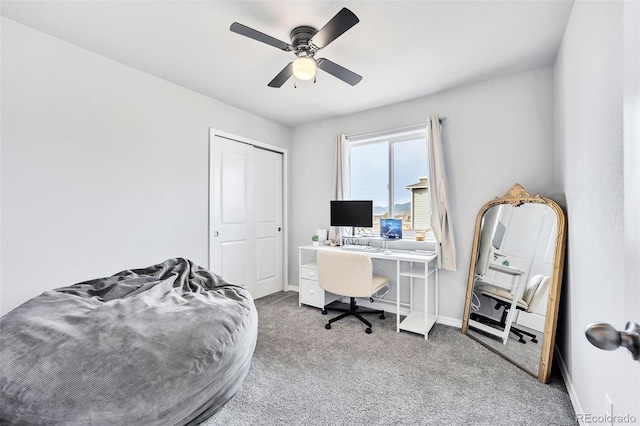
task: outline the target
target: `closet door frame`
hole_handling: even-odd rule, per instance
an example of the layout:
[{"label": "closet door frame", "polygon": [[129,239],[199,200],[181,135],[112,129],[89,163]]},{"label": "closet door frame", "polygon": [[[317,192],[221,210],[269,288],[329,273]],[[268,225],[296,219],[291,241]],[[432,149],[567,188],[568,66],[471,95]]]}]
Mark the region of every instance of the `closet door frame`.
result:
[{"label": "closet door frame", "polygon": [[282,147],[262,142],[212,128],[209,128],[208,154],[208,167],[209,171],[208,194],[209,199],[208,208],[208,255],[209,269],[216,274],[216,271],[212,269],[213,265],[213,228],[214,220],[213,216],[214,212],[213,199],[214,182],[213,163],[213,154],[212,145],[215,137],[219,137],[254,146],[254,147],[271,151],[282,154],[282,220],[283,224],[282,228],[283,253],[282,257],[283,265],[283,291],[290,290],[288,275],[288,226],[289,222],[288,213],[288,152],[287,148]]}]

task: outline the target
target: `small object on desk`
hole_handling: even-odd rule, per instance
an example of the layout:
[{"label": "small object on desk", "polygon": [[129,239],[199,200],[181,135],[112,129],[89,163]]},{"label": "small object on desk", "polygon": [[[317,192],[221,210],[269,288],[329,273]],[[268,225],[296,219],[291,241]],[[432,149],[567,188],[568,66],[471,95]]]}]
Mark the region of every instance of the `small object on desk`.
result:
[{"label": "small object on desk", "polygon": [[391,255],[393,252],[390,250],[385,250],[384,253],[384,255]]}]

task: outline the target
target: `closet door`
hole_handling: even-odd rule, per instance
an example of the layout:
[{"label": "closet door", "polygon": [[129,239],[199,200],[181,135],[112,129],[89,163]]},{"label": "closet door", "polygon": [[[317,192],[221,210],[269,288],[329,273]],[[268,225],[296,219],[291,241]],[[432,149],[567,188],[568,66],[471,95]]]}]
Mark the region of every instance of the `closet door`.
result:
[{"label": "closet door", "polygon": [[210,269],[230,282],[248,288],[251,293],[255,264],[249,260],[253,257],[253,222],[252,213],[254,209],[252,205],[254,195],[253,188],[252,146],[216,136],[211,142],[211,175],[210,230],[211,254]]},{"label": "closet door", "polygon": [[283,289],[283,239],[282,235],[283,209],[282,154],[261,149],[245,143],[218,136],[211,137],[210,191],[210,269],[230,282],[247,288],[255,299]]},{"label": "closet door", "polygon": [[283,234],[282,229],[283,207],[283,183],[282,179],[283,163],[283,158],[282,154],[257,148],[253,148],[254,180],[254,197],[255,203],[254,216],[255,242],[255,280],[253,296],[257,298],[283,290]]}]

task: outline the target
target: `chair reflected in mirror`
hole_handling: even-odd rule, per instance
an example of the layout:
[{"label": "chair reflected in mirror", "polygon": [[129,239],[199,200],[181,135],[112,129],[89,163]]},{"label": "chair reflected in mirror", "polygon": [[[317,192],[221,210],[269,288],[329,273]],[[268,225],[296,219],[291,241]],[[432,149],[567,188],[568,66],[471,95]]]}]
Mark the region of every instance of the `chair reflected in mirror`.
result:
[{"label": "chair reflected in mirror", "polygon": [[[508,327],[507,318],[514,301],[515,295],[509,291],[489,285],[481,285],[477,286],[477,291],[482,295],[492,299],[495,303],[494,309],[498,310],[502,309],[501,320],[495,320],[477,313],[471,313],[471,318],[482,323],[495,326],[504,329]],[[531,277],[524,290],[522,297],[517,299],[515,307],[519,310],[529,313],[533,313],[542,300],[548,289],[550,280],[549,276],[539,274]],[[538,343],[537,335],[521,328],[511,325],[509,331],[518,337],[520,343],[527,343],[523,336],[528,336],[533,343]]]}]

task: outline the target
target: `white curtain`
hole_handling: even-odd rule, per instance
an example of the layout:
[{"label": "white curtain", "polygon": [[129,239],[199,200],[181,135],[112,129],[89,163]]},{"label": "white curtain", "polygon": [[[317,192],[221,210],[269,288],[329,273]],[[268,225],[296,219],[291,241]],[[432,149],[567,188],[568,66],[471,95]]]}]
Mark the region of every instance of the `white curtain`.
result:
[{"label": "white curtain", "polygon": [[447,193],[446,174],[442,141],[440,118],[436,115],[428,117],[427,124],[427,139],[429,163],[429,191],[431,206],[431,226],[437,242],[436,247],[439,267],[443,269],[455,271],[456,265],[455,246],[453,228],[450,215],[448,208]]},{"label": "white curtain", "polygon": [[[346,200],[350,199],[350,149],[347,135],[343,134],[338,134],[336,139],[335,156],[335,169],[333,185],[334,192],[333,194],[334,200]],[[330,238],[334,239],[340,236],[342,229],[341,227],[331,227],[330,234]]]},{"label": "white curtain", "polygon": [[493,256],[492,240],[499,217],[500,209],[496,207],[491,207],[484,214],[481,225],[481,234],[478,252],[478,260],[476,264],[475,274],[481,276],[486,275],[488,268]]}]

